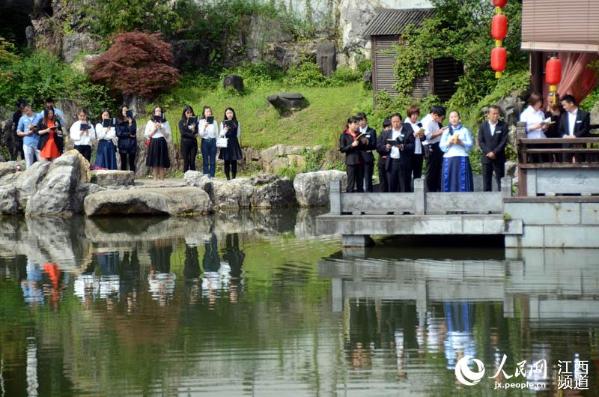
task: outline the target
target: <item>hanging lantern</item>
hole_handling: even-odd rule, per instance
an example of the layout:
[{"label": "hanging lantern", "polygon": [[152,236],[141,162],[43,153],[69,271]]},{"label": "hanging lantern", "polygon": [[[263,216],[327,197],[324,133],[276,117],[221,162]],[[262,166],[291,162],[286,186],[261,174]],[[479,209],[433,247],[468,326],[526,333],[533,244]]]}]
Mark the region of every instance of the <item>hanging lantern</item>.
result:
[{"label": "hanging lantern", "polygon": [[500,78],[505,70],[507,63],[507,50],[503,47],[494,47],[491,52],[491,67],[496,73],[496,78]]},{"label": "hanging lantern", "polygon": [[493,0],[491,1],[494,7],[504,8],[506,5],[508,1],[509,0]]},{"label": "hanging lantern", "polygon": [[508,21],[507,17],[503,14],[498,14],[493,16],[492,20],[491,31],[491,35],[494,40],[496,40],[496,46],[499,47],[502,45],[503,38],[504,40],[507,35],[508,27]]},{"label": "hanging lantern", "polygon": [[549,87],[549,95],[550,103],[553,105],[557,104],[557,87],[561,81],[562,73],[562,69],[561,60],[556,57],[552,57],[546,62],[545,75],[545,80]]}]

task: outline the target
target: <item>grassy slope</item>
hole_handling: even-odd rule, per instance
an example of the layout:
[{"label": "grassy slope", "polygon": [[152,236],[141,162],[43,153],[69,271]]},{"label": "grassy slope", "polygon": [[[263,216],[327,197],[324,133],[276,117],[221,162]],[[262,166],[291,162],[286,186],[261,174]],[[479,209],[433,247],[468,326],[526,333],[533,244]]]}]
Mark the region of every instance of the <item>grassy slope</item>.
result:
[{"label": "grassy slope", "polygon": [[[167,117],[174,130],[181,115],[184,104],[191,104],[197,114],[201,113],[203,105],[211,106],[218,121],[222,120],[224,109],[229,106],[235,109],[242,128],[242,136],[241,143],[243,147],[265,148],[278,144],[310,146],[316,145],[335,146],[345,120],[352,114],[360,110],[362,106],[367,106],[372,100],[372,92],[363,89],[361,83],[353,83],[340,87],[313,88],[301,87],[284,87],[282,83],[274,82],[254,87],[249,87],[244,95],[240,96],[229,93],[220,88],[208,91],[195,87],[175,89],[165,100],[168,111]],[[279,92],[300,92],[311,102],[309,107],[287,118],[281,118],[272,106],[267,102],[266,97]],[[175,135],[175,142],[179,140]],[[172,131],[177,135],[178,131]]]}]

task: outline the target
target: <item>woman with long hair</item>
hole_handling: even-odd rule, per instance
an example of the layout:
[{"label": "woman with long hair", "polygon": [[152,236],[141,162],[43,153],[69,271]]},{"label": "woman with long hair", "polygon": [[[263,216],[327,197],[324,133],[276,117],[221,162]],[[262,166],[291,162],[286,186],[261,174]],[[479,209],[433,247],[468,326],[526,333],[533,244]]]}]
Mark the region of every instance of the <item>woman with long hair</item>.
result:
[{"label": "woman with long hair", "polygon": [[442,192],[473,192],[473,179],[471,167],[469,160],[469,152],[473,145],[473,140],[470,131],[462,125],[459,113],[453,110],[449,115],[449,127],[444,129],[439,146],[444,153],[442,167]]},{"label": "woman with long hair", "polygon": [[198,137],[198,122],[193,109],[190,105],[186,105],[183,110],[181,118],[179,122],[179,129],[181,137],[181,153],[184,163],[183,173],[189,170],[196,170],[196,158],[198,150],[197,135]]},{"label": "woman with long hair", "polygon": [[127,168],[135,173],[136,169],[136,163],[137,141],[136,137],[137,131],[136,121],[131,110],[126,105],[122,105],[120,109],[120,113],[117,120],[116,131],[116,135],[118,139],[118,147],[121,163],[121,170],[127,170]]},{"label": "woman with long hair", "polygon": [[89,121],[87,111],[82,109],[77,113],[78,119],[70,128],[70,138],[74,145],[74,148],[80,152],[85,157],[87,161],[91,163],[92,145],[96,138],[94,127]]},{"label": "woman with long hair", "polygon": [[152,168],[154,179],[164,179],[166,171],[170,166],[170,160],[168,150],[168,144],[167,139],[171,139],[171,129],[169,124],[165,117],[161,107],[157,105],[153,111],[151,119],[146,124],[144,135],[149,141],[149,145],[146,157],[146,166]]},{"label": "woman with long hair", "polygon": [[207,175],[211,178],[215,177],[216,165],[216,158],[217,150],[216,141],[219,134],[219,130],[218,125],[213,115],[212,110],[209,106],[204,106],[202,113],[202,117],[199,121],[198,128],[198,132],[202,139],[201,142],[201,148],[203,163],[203,174]]},{"label": "woman with long hair", "polygon": [[39,121],[36,130],[40,138],[38,144],[38,148],[40,151],[40,158],[41,158],[47,161],[51,161],[57,158],[62,154],[64,147],[64,143],[62,127],[59,117],[58,119],[53,108],[48,108],[43,111],[43,116]]},{"label": "woman with long hair", "polygon": [[95,129],[98,142],[95,164],[94,169],[100,169],[115,170],[117,169],[116,154],[116,148],[117,140],[114,119],[111,118],[111,114],[108,110],[104,110],[101,115],[101,121],[97,124]]},{"label": "woman with long hair", "polygon": [[219,155],[219,159],[224,160],[224,169],[227,180],[234,179],[236,178],[237,170],[237,161],[241,160],[243,157],[239,141],[240,133],[240,126],[233,108],[229,107],[225,110],[222,124],[221,122],[221,136],[227,138],[227,147],[220,148]]}]

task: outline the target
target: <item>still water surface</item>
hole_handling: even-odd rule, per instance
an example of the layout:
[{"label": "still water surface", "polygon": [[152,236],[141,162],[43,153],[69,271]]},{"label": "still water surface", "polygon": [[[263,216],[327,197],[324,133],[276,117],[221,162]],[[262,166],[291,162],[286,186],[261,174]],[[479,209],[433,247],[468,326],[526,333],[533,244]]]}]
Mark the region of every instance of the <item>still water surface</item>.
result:
[{"label": "still water surface", "polygon": [[[0,396],[351,396],[560,395],[557,360],[588,362],[588,391],[562,395],[599,395],[599,252],[592,250],[533,250],[504,252],[503,248],[413,246],[407,249],[405,243],[390,239],[360,257],[342,253],[338,237],[314,236],[314,214],[307,212],[247,213],[192,220],[160,219],[49,220],[15,219],[0,221]],[[475,386],[460,385],[454,372],[457,361],[466,355],[480,359],[486,369],[485,377]],[[494,390],[495,381],[545,383],[550,392]],[[518,362],[534,363],[544,359],[549,363],[546,376],[537,371],[515,377]],[[580,381],[585,375],[579,370],[572,375]]]}]

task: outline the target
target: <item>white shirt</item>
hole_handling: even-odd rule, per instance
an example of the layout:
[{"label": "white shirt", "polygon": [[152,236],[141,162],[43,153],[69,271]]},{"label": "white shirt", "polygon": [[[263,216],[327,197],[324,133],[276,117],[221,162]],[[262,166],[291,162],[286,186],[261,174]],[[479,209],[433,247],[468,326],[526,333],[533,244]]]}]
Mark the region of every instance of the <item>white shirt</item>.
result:
[{"label": "white shirt", "polygon": [[216,120],[211,124],[207,123],[206,119],[200,119],[199,124],[198,131],[201,138],[208,139],[216,139],[219,135],[219,129]]},{"label": "white shirt", "polygon": [[578,108],[577,107],[574,111],[570,112],[568,112],[568,134],[572,137],[574,137],[574,132],[578,110]]},{"label": "white shirt", "polygon": [[93,142],[96,138],[96,134],[93,125],[89,121],[83,122],[89,126],[89,129],[87,130],[87,134],[83,134],[80,128],[82,122],[78,120],[71,127],[69,131],[69,135],[71,140],[72,140],[74,145],[79,146],[91,146]]},{"label": "white shirt", "polygon": [[432,114],[428,114],[428,115],[424,117],[421,121],[422,125],[425,130],[425,134],[426,138],[425,144],[432,144],[440,142],[441,136],[435,138],[431,138],[432,134],[440,128],[439,123],[434,120]]},{"label": "white shirt", "polygon": [[[391,148],[390,157],[393,159],[399,159],[401,156],[399,149],[397,146],[393,145]],[[396,140],[400,137],[403,138],[404,136],[403,132],[403,128],[400,130],[392,130],[392,134],[391,139]]]},{"label": "white shirt", "polygon": [[491,136],[494,136],[496,128],[498,123],[491,123],[489,120],[488,123],[490,130]]},{"label": "white shirt", "polygon": [[96,137],[98,141],[103,140],[110,140],[114,143],[113,144],[117,145],[118,141],[116,136],[116,132],[114,127],[111,127],[105,128],[102,123],[98,123],[95,128]]},{"label": "white shirt", "polygon": [[[415,147],[414,154],[422,154],[422,143],[420,139],[416,137],[415,138]],[[422,128],[418,126],[418,122],[414,123],[411,122],[410,118],[406,118],[404,122],[405,125],[405,123],[410,124],[414,132],[414,134],[419,131]]]},{"label": "white shirt", "polygon": [[450,144],[450,140],[452,139],[452,135],[450,135],[450,130],[448,127],[442,134],[439,147],[445,153],[443,157],[447,158],[452,157],[467,157],[470,150],[473,144],[472,136],[469,130],[465,127],[461,126],[462,127],[453,129],[453,135],[457,134],[459,138],[462,142],[462,144]]},{"label": "white shirt", "polygon": [[[156,132],[151,139],[164,137],[168,141],[171,137],[171,130],[168,121],[163,122],[165,123],[160,123],[160,127],[156,131]],[[149,120],[146,125],[144,133],[145,138],[149,138],[154,130],[155,123],[153,120]]]},{"label": "white shirt", "polygon": [[535,110],[530,104],[522,113],[520,116],[520,122],[525,122],[526,124],[527,138],[533,139],[537,139],[546,138],[546,137],[542,129],[531,129],[532,125],[538,124],[544,121],[545,117],[544,113],[540,110]]}]

